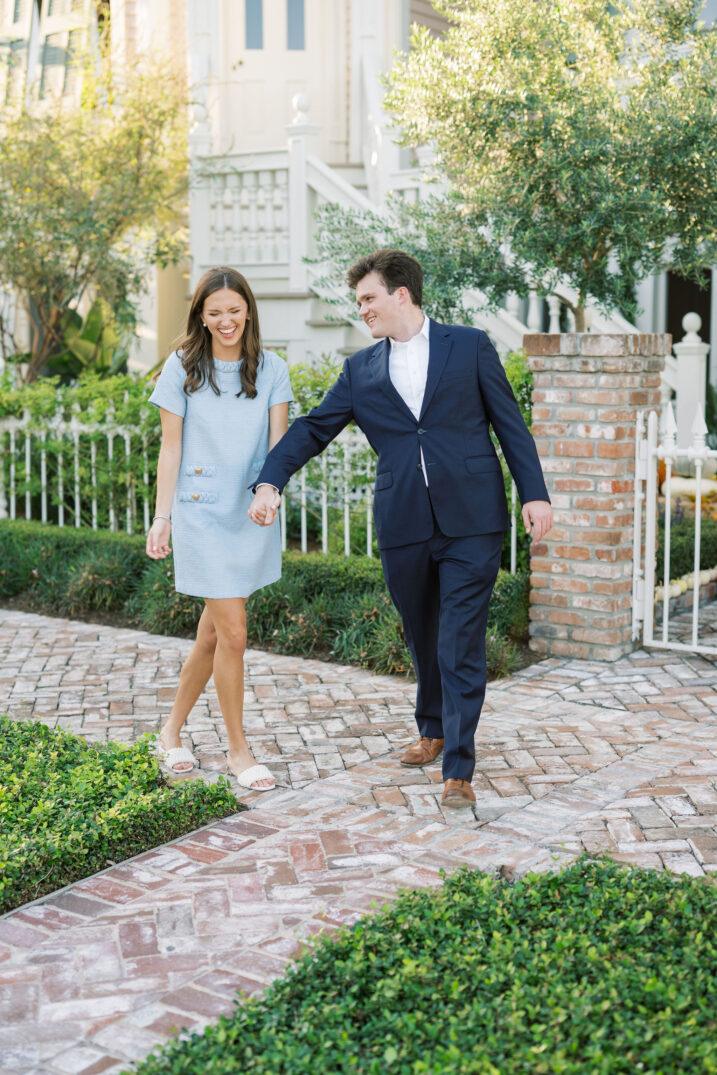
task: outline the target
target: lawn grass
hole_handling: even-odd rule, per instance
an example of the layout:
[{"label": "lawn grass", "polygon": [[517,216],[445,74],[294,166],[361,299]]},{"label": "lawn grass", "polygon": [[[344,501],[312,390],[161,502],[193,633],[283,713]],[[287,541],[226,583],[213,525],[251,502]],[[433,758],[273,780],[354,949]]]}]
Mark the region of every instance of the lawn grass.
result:
[{"label": "lawn grass", "polygon": [[583,860],[557,874],[528,876],[513,885],[466,869],[450,877],[441,889],[406,893],[394,904],[334,936],[322,939],[261,997],[243,1000],[233,1012],[205,1031],[167,1045],[135,1067],[139,1075],[305,1075],[310,1072],[353,1075],[616,1075],[717,1072],[717,892],[712,881],[625,867],[611,862]]},{"label": "lawn grass", "polygon": [[0,914],[142,852],[242,809],[224,778],[211,785],[199,780],[171,783],[165,778],[153,753],[153,741],[148,736],[128,747],[112,743],[93,745],[65,731],[52,731],[40,722],[17,722],[0,714]]}]

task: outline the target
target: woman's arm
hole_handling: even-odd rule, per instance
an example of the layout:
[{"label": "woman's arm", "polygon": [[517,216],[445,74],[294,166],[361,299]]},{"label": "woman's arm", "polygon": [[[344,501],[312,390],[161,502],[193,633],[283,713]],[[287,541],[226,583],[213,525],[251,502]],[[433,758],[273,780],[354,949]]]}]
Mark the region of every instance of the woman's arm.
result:
[{"label": "woman's arm", "polygon": [[[281,497],[277,489],[271,486],[263,486],[261,492],[257,505],[256,496],[249,514],[252,520],[263,525],[270,525],[274,522]],[[288,402],[272,406],[269,410],[269,450],[273,449],[288,430]]]},{"label": "woman's arm", "polygon": [[147,536],[146,551],[148,556],[154,559],[160,559],[166,557],[170,551],[169,540],[171,526],[170,519],[171,508],[180,467],[182,452],[182,438],[183,418],[163,408],[160,408],[162,431],[162,438],[157,470],[157,490],[155,516]]},{"label": "woman's arm", "polygon": [[288,411],[289,407],[288,403],[280,403],[269,408],[269,450],[273,449],[287,431],[288,427]]}]

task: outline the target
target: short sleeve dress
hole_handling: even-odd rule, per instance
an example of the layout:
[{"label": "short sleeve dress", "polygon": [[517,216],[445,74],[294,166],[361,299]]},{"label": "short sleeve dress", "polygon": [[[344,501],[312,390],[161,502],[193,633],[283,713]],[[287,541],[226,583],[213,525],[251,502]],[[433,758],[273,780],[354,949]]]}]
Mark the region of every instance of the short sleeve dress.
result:
[{"label": "short sleeve dress", "polygon": [[268,452],[270,406],[293,401],[287,365],[277,354],[266,350],[260,356],[255,399],[237,395],[241,387],[239,371],[241,361],[230,363],[215,360],[215,379],[221,395],[216,395],[207,382],[190,395],[184,392],[185,371],[177,351],[172,353],[166,362],[149,401],[183,418],[181,465],[172,508],[172,541],[177,592],[207,598],[248,597],[252,592],[279,579],[281,574],[281,551],[279,526],[261,527],[253,523],[247,514],[252,498],[249,488],[258,476]]}]

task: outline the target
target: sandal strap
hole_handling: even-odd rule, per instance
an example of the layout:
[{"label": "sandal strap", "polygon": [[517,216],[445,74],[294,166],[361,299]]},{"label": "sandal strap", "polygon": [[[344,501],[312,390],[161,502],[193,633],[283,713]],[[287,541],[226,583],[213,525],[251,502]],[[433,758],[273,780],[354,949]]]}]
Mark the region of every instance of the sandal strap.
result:
[{"label": "sandal strap", "polygon": [[251,789],[253,784],[257,783],[262,780],[269,780],[274,781],[274,776],[266,766],[262,764],[256,764],[235,775],[238,782],[241,786]]},{"label": "sandal strap", "polygon": [[171,769],[178,763],[190,762],[193,767],[196,763],[196,759],[190,750],[187,747],[181,746],[176,748],[162,749],[162,756],[164,763]]}]

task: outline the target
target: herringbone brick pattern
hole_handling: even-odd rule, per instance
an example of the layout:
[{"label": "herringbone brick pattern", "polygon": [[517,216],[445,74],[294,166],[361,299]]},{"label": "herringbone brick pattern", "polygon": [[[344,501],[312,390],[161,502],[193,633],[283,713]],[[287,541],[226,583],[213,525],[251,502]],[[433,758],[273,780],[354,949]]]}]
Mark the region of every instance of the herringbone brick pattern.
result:
[{"label": "herringbone brick pattern", "polygon": [[[530,869],[547,869],[587,852],[608,852],[618,860],[698,875],[717,868],[717,670],[711,661],[689,655],[638,652],[613,664],[550,658],[490,687],[477,738],[476,808],[442,814],[440,764],[417,770],[400,767],[397,748],[416,736],[412,717],[413,683],[345,667],[254,652],[247,657],[247,726],[258,757],[270,764],[283,786],[271,793],[242,795],[251,808],[0,919],[0,1070],[28,1075],[115,1073],[185,1026],[196,1030],[232,1006],[235,991],[260,991],[313,936],[352,921],[402,888],[439,884],[440,872],[464,863],[512,878]],[[4,611],[0,620],[0,687],[11,715],[71,729],[89,738],[125,740],[155,729],[168,706],[188,642]],[[215,693],[210,686],[191,716],[189,734],[203,766],[198,778],[213,779],[225,766],[225,747]]]}]

